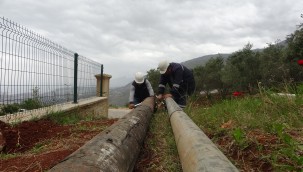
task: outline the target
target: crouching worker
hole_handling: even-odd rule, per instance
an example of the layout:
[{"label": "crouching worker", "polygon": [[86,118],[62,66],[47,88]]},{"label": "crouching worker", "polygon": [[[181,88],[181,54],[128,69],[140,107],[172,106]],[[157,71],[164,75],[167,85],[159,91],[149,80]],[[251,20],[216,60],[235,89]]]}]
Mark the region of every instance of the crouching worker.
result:
[{"label": "crouching worker", "polygon": [[145,80],[143,73],[139,72],[138,71],[135,75],[135,78],[132,84],[130,89],[129,102],[129,109],[133,109],[135,106],[136,105],[142,102],[145,98],[154,96],[154,92],[150,83],[146,78]]},{"label": "crouching worker", "polygon": [[[170,63],[166,60],[164,60],[159,62],[158,68],[160,72],[160,78],[158,94],[157,98],[160,100],[164,99],[167,97],[172,97],[177,104],[182,108],[185,108],[186,104],[186,96],[189,96],[193,94],[195,90],[195,82],[194,78],[193,73],[192,71],[181,64],[172,62]],[[164,95],[165,89],[167,84],[169,85],[170,89],[170,94]]]}]

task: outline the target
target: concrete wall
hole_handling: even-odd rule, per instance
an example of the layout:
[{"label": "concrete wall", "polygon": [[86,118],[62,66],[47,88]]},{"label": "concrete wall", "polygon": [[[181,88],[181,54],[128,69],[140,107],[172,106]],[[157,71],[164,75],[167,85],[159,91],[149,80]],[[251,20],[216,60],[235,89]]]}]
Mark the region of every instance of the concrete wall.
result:
[{"label": "concrete wall", "polygon": [[108,98],[104,97],[93,97],[93,98],[82,100],[78,100],[80,101],[76,104],[75,104],[71,102],[51,106],[33,110],[26,111],[13,114],[9,114],[4,116],[0,116],[0,120],[7,123],[14,123],[33,119],[34,118],[39,118],[53,112],[76,112],[82,115],[92,115],[97,116],[108,117]]},{"label": "concrete wall", "polygon": [[63,110],[66,112],[74,113],[72,112],[74,112],[80,115],[85,116],[86,116],[103,117],[107,118],[108,116],[108,109],[109,107],[108,98],[104,97],[95,97],[97,98],[92,98],[85,101],[85,103],[77,104],[73,107],[69,109]]}]

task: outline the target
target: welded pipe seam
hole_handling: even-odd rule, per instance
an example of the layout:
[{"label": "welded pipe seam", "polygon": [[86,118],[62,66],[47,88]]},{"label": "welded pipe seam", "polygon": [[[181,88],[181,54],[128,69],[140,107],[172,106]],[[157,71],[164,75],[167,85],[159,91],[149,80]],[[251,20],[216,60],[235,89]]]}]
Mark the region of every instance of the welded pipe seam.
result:
[{"label": "welded pipe seam", "polygon": [[183,111],[175,102],[172,98],[167,98],[165,99],[171,124],[176,142],[177,147],[183,171],[188,172],[204,171],[211,172],[237,172],[238,170],[228,159],[215,145],[204,133]]}]

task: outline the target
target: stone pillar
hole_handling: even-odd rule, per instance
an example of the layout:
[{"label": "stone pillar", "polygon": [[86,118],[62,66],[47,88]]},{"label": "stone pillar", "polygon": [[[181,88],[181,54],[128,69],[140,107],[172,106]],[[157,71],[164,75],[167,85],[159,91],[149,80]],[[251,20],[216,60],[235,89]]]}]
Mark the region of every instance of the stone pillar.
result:
[{"label": "stone pillar", "polygon": [[[102,97],[107,97],[108,99],[109,95],[109,89],[110,79],[112,76],[107,74],[103,74],[102,87]],[[100,88],[101,78],[101,74],[97,74],[99,75],[95,75],[95,76],[97,80],[96,96],[100,97]]]}]

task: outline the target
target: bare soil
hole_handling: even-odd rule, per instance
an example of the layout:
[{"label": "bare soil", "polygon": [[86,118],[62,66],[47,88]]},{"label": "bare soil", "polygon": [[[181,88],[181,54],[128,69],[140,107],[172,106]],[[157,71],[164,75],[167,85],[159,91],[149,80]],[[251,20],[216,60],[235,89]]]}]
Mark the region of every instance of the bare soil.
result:
[{"label": "bare soil", "polygon": [[116,119],[103,120],[98,120],[87,122],[83,122],[73,125],[59,125],[48,119],[43,119],[43,120],[23,122],[14,126],[9,125],[0,121],[0,128],[6,142],[5,146],[1,154],[3,156],[7,154],[16,154],[11,158],[0,158],[0,171],[21,171],[25,172],[42,171],[49,169],[79,148],[86,142],[102,131],[102,130],[116,122]]},{"label": "bare soil", "polygon": [[[117,121],[119,119],[103,119],[92,121],[84,121],[80,123],[72,125],[59,125],[48,119],[44,119],[36,121],[26,121],[13,126],[0,121],[0,128],[6,142],[4,149],[0,153],[2,154],[0,157],[0,172],[37,172],[46,171],[61,161],[86,143],[103,130]],[[150,149],[143,149],[139,157],[140,157],[134,171],[138,172],[145,171],[146,164],[154,163],[155,159],[153,159],[153,151]],[[147,139],[150,139],[150,133],[147,134]],[[5,157],[5,155],[14,155],[11,157]],[[148,147],[146,144],[142,147]]]}]

